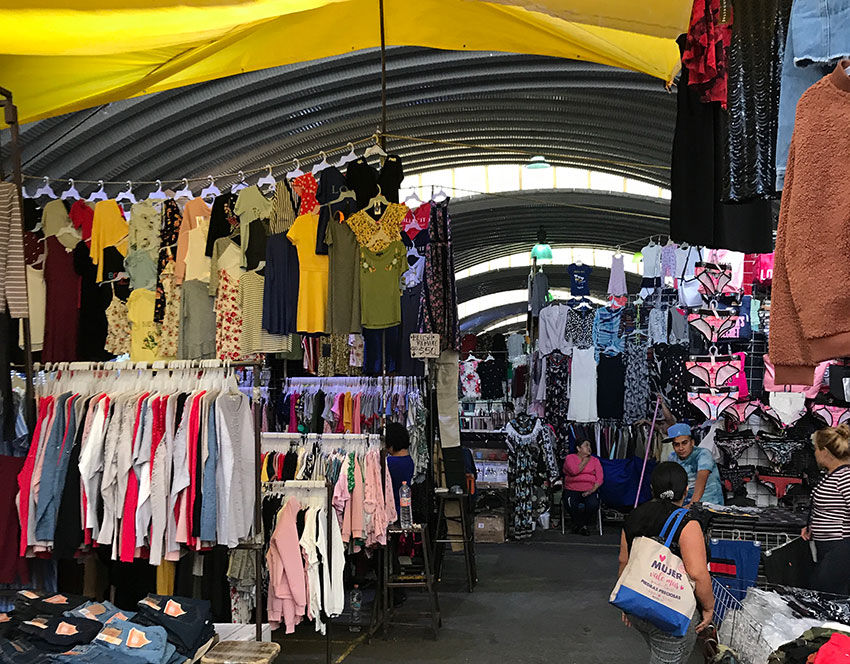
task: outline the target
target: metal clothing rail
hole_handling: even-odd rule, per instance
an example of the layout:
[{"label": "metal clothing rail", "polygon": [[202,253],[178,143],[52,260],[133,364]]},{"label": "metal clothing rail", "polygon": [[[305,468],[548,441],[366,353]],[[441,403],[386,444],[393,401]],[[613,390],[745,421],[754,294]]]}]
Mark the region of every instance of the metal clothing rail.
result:
[{"label": "metal clothing rail", "polygon": [[[326,495],[327,533],[327,556],[323,562],[327,567],[329,579],[332,574],[332,557],[333,537],[331,537],[332,523],[332,518],[334,518],[333,497],[334,486],[326,481],[304,480],[290,480],[286,481],[273,481],[262,483],[262,490],[264,494],[281,494],[305,492],[322,490],[326,491]],[[331,618],[323,605],[322,610],[325,620],[326,664],[332,664]],[[260,599],[258,595],[257,614],[261,615]],[[257,568],[259,576],[263,572],[259,559]]]},{"label": "metal clothing rail", "polygon": [[[254,483],[255,487],[254,530],[255,540],[262,531],[262,519],[261,444],[262,410],[260,406],[260,385],[262,362],[253,361],[231,362],[216,360],[175,360],[170,362],[160,361],[151,363],[143,362],[68,362],[36,364],[31,365],[35,372],[48,372],[56,371],[60,377],[63,371],[77,372],[92,371],[143,371],[200,370],[198,371],[225,369],[252,369],[253,387],[251,399],[254,417],[254,452],[255,464]],[[256,555],[255,566],[256,570],[255,581],[256,606],[255,611],[256,641],[262,640],[262,542],[244,542],[235,548],[254,550]]]}]

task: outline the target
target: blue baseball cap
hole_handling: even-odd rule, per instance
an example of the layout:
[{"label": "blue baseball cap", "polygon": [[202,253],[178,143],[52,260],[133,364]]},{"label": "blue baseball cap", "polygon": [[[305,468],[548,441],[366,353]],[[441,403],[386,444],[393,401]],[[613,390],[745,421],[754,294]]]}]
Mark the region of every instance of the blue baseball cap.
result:
[{"label": "blue baseball cap", "polygon": [[688,424],[682,423],[677,423],[668,428],[667,433],[667,439],[670,440],[680,436],[691,436],[692,432],[691,428]]}]

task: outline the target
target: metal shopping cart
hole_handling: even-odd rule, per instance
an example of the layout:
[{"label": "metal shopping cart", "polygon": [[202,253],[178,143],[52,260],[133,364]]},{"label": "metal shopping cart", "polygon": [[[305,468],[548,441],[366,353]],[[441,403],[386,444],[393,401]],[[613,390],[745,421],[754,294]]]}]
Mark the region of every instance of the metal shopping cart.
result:
[{"label": "metal shopping cart", "polygon": [[717,642],[730,648],[736,652],[742,664],[766,664],[773,649],[762,636],[763,625],[747,611],[742,602],[729,588],[714,577],[712,582],[715,599],[715,616],[714,623],[717,634]]}]

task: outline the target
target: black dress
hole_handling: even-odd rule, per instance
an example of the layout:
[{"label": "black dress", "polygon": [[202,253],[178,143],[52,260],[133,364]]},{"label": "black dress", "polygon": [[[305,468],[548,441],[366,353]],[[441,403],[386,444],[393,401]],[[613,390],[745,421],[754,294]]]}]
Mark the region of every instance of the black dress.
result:
[{"label": "black dress", "polygon": [[775,186],[776,174],[775,162],[781,73],[792,0],[734,0],[732,34],[728,57],[728,127],[726,179],[724,185],[724,200],[742,202],[758,198],[771,198],[776,196]]},{"label": "black dress", "polygon": [[774,217],[772,201],[760,199],[738,204],[722,203],[726,167],[725,152],[726,116],[719,102],[707,103],[700,102],[700,92],[688,86],[688,70],[684,67],[677,88],[677,119],[672,152],[670,220],[670,237],[676,242],[748,253],[768,253],[773,251],[773,237]]},{"label": "black dress", "polygon": [[346,177],[335,167],[331,167],[321,171],[316,197],[321,206],[319,210],[319,216],[316,246],[316,253],[320,255],[328,255],[329,249],[325,241],[327,227],[330,219],[336,219],[340,214],[344,219],[357,210],[355,201],[349,198],[333,205],[326,205],[338,198],[346,184]]},{"label": "black dress", "polygon": [[232,193],[223,193],[215,198],[211,208],[209,228],[205,252],[205,256],[212,257],[215,241],[221,238],[230,236],[235,228],[239,226],[239,217],[234,213],[237,197],[237,195]]},{"label": "black dress", "polygon": [[492,359],[480,362],[477,369],[481,385],[481,397],[485,400],[494,400],[503,398],[504,394],[503,382],[505,379],[505,373],[501,364]]}]

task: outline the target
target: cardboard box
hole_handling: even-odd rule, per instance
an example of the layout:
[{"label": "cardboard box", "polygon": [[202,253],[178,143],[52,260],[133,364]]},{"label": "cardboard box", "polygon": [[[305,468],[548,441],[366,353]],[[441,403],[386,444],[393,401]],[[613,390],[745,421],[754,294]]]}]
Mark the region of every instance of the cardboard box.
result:
[{"label": "cardboard box", "polygon": [[486,512],[476,515],[474,526],[474,538],[475,542],[484,543],[502,543],[505,541],[504,514],[493,512]]}]

